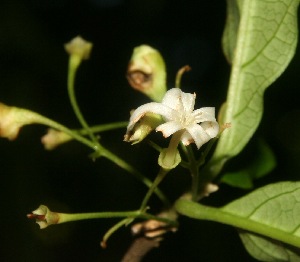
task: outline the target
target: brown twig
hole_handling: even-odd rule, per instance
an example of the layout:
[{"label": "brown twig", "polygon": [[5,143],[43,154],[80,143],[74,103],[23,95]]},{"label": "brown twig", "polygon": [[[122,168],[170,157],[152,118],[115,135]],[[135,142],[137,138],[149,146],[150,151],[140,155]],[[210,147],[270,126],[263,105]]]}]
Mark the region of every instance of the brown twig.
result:
[{"label": "brown twig", "polygon": [[136,238],[126,253],[121,261],[122,262],[138,262],[142,261],[143,257],[154,248],[158,247],[160,243],[161,238],[157,238],[149,239],[143,236],[141,237]]}]

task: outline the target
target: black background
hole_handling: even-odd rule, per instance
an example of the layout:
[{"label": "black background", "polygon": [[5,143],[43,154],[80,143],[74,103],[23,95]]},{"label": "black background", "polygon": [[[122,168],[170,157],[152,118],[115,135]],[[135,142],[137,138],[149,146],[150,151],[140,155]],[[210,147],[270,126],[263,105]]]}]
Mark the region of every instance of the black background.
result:
[{"label": "black background", "polygon": [[[221,37],[224,25],[226,8],[225,1],[159,0],[110,0],[98,0],[80,1],[62,0],[42,1],[2,0],[0,6],[0,101],[6,104],[31,109],[56,120],[72,128],[80,127],[69,105],[66,87],[68,57],[62,45],[79,34],[94,44],[91,58],[80,67],[76,83],[76,91],[81,109],[91,125],[128,119],[130,110],[149,100],[130,88],[125,77],[128,60],[134,47],[141,44],[149,44],[160,50],[164,57],[167,65],[169,87],[173,87],[176,71],[185,64],[192,66],[192,71],[184,75],[182,85],[184,90],[190,92],[197,91],[197,106],[214,106],[218,109],[225,99],[230,69],[221,51]],[[128,210],[137,209],[147,189],[127,173],[103,158],[93,162],[88,158],[90,150],[74,141],[51,152],[43,150],[40,139],[47,128],[40,126],[24,127],[17,140],[10,142],[4,139],[0,139],[0,218],[1,232],[0,261],[119,261],[132,241],[129,228],[122,229],[110,238],[107,250],[102,250],[99,245],[102,235],[117,221],[107,219],[64,224],[40,230],[36,224],[26,219],[26,215],[43,203],[56,212],[87,212]],[[298,75],[299,71],[299,51],[286,72],[267,91],[265,97],[265,114],[256,136],[263,137],[270,145],[276,154],[278,165],[271,175],[257,182],[257,186],[280,180],[296,180],[299,176],[300,160],[300,116]],[[153,250],[143,261],[242,261],[253,261],[244,250],[235,230],[229,227],[209,222],[202,222],[181,218],[179,231],[175,234],[170,234],[158,249]],[[152,179],[157,171],[157,154],[145,145],[131,146],[123,142],[124,129],[101,135],[101,140],[103,144],[136,166]],[[161,187],[173,198],[185,190],[189,182],[188,174],[181,170],[168,176]],[[246,192],[223,186],[220,191],[206,201],[213,205],[221,205]],[[152,212],[159,211],[159,201],[154,197],[151,202]],[[241,157],[241,161],[247,161],[251,149],[247,148]]]}]

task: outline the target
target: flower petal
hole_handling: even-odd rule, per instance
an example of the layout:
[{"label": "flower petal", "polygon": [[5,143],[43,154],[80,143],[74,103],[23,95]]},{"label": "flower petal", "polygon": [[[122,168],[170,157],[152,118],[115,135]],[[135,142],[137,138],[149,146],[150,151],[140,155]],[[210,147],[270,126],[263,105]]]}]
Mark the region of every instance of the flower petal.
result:
[{"label": "flower petal", "polygon": [[217,136],[219,132],[219,124],[215,121],[209,121],[201,123],[201,126],[210,137],[213,138]]},{"label": "flower petal", "polygon": [[208,121],[216,121],[215,116],[215,108],[213,107],[206,107],[198,109],[194,111],[193,111],[192,115],[194,116],[195,120],[196,124],[197,123]]},{"label": "flower petal", "polygon": [[171,121],[167,122],[158,126],[156,129],[156,131],[159,131],[163,133],[163,135],[165,138],[168,137],[173,134],[177,131],[183,129],[182,125],[179,123],[175,121]]},{"label": "flower petal", "polygon": [[36,223],[39,225],[40,229],[44,229],[44,228],[48,227],[48,223],[45,221],[41,220],[37,220]]},{"label": "flower petal", "polygon": [[181,92],[181,97],[183,108],[185,112],[191,114],[193,112],[195,103],[196,95],[195,93],[193,94]]},{"label": "flower petal", "polygon": [[211,139],[211,138],[200,125],[196,124],[195,124],[188,126],[186,129],[189,133],[193,139],[198,149],[205,143]]},{"label": "flower petal", "polygon": [[147,113],[152,113],[159,114],[169,119],[172,117],[172,109],[160,103],[152,102],[143,105],[137,108],[133,113],[130,118],[129,123],[127,127],[127,132],[129,132],[139,120],[142,117]]},{"label": "flower petal", "polygon": [[168,90],[165,95],[162,101],[162,104],[171,108],[175,110],[177,110],[182,107],[181,97],[182,91],[178,88],[173,88],[169,90]]},{"label": "flower petal", "polygon": [[181,138],[181,142],[186,146],[194,142],[194,140],[188,131],[185,131],[182,136]]}]

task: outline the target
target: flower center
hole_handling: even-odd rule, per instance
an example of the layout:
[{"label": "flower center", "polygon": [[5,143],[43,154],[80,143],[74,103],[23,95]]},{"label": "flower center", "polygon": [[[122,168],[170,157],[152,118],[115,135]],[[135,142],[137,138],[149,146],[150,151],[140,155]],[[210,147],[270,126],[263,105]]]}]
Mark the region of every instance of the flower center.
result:
[{"label": "flower center", "polygon": [[178,114],[178,118],[177,120],[182,126],[186,127],[192,124],[195,120],[193,116],[188,112],[181,112]]}]

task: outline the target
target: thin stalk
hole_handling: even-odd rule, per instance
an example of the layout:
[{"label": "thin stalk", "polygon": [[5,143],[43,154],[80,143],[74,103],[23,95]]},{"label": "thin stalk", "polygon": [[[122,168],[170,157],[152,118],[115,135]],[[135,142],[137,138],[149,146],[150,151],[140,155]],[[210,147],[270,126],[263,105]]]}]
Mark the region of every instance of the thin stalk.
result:
[{"label": "thin stalk", "polygon": [[104,212],[84,213],[76,213],[72,214],[64,213],[59,213],[59,218],[60,216],[59,223],[61,223],[84,220],[93,219],[112,218],[117,218],[124,217],[128,218],[129,217],[138,217],[142,214],[141,213],[140,211],[125,211],[121,212]]},{"label": "thin stalk", "polygon": [[91,148],[94,150],[96,150],[98,149],[94,142],[93,142],[79,134],[75,131],[68,128],[63,125],[62,125],[57,122],[43,116],[39,123],[42,124],[46,125],[53,128],[63,132],[67,134],[73,138],[74,139]]},{"label": "thin stalk", "polygon": [[[128,125],[128,121],[123,121],[121,122],[117,122],[105,124],[98,125],[96,126],[92,126],[90,127],[90,131],[94,133],[99,133],[101,132],[113,130],[113,129],[124,128]],[[81,129],[83,130],[76,130],[76,132],[80,133],[82,135],[87,135],[88,133],[89,132],[85,129]]]},{"label": "thin stalk", "polygon": [[[203,170],[202,168],[201,175],[201,176],[199,179],[197,188],[198,192],[197,194],[198,196],[199,197],[195,200],[198,201],[202,196],[201,192],[206,189],[207,184],[209,184],[215,178],[214,174],[210,172],[210,168],[207,166],[205,166]],[[214,144],[215,144],[219,137],[215,137],[208,143],[204,151],[201,155],[201,156],[197,162],[198,169],[205,164],[206,158]]]},{"label": "thin stalk", "polygon": [[205,148],[204,153],[203,151],[198,161],[197,162],[197,166],[199,167],[203,165],[205,163],[207,155],[208,155],[211,149],[215,143],[218,139],[218,137],[214,137],[216,138],[211,139]]},{"label": "thin stalk", "polygon": [[90,129],[90,128],[83,116],[78,105],[76,98],[74,85],[75,81],[76,73],[81,61],[75,54],[75,56],[71,55],[69,61],[68,79],[67,81],[68,93],[71,104],[71,105],[76,116],[82,126],[87,132],[91,140],[96,144],[98,143],[97,139],[93,133]]},{"label": "thin stalk", "polygon": [[158,174],[148,191],[144,198],[140,207],[140,210],[145,210],[147,206],[147,204],[151,196],[155,191],[160,183],[164,178],[169,171],[170,170],[168,170],[161,168]]},{"label": "thin stalk", "polygon": [[69,222],[85,220],[93,219],[114,218],[138,218],[146,220],[156,220],[161,221],[167,223],[171,225],[177,225],[177,222],[166,218],[153,215],[152,215],[140,210],[135,210],[137,211],[131,211],[109,212],[101,212],[79,213],[57,213],[59,216],[59,220],[57,224],[59,224]]},{"label": "thin stalk", "polygon": [[[125,225],[126,226],[133,222],[133,217],[128,217],[123,219],[113,226],[107,231],[103,237],[103,239],[101,242],[101,247],[106,248],[106,243],[110,236],[120,228]],[[151,219],[161,221],[166,223],[170,225],[171,226],[176,226],[177,228],[178,224],[177,221],[175,221],[168,219],[150,215],[149,214],[141,213],[141,212],[139,213],[142,214],[137,217],[143,218],[149,220]],[[137,212],[139,212],[138,210]]]},{"label": "thin stalk", "polygon": [[[80,142],[94,150],[97,156],[102,156],[106,158],[125,170],[131,174],[137,179],[143,183],[150,189],[152,184],[151,180],[144,176],[132,166],[122,159],[98,143],[96,144],[83,136],[79,135],[77,132],[73,131],[62,125],[46,117],[42,117],[39,122],[46,125],[63,132],[69,135],[76,140]],[[155,189],[156,194],[161,200],[164,204],[168,206],[169,202],[166,197],[159,189]]]},{"label": "thin stalk", "polygon": [[149,189],[149,190],[152,188],[154,189],[153,190],[160,199],[164,204],[164,205],[168,206],[171,204],[170,203],[165,195],[156,187],[153,188],[153,185],[153,184],[150,179],[149,179],[143,175],[132,166],[125,161],[114,154],[110,151],[104,148],[102,148],[101,155],[105,157],[110,160],[117,165],[133,175],[139,180],[145,184]]},{"label": "thin stalk", "polygon": [[195,201],[196,201],[198,196],[199,178],[199,171],[195,157],[193,152],[190,146],[188,146],[187,149],[187,153],[189,161],[189,168],[191,173],[192,179],[192,200]]},{"label": "thin stalk", "polygon": [[160,152],[164,149],[152,141],[151,140],[147,140],[147,143],[153,148],[157,151]]},{"label": "thin stalk", "polygon": [[160,183],[165,177],[168,172],[172,169],[174,168],[174,164],[177,165],[175,162],[177,152],[178,152],[177,148],[180,141],[180,139],[184,131],[180,130],[181,131],[178,131],[174,134],[173,135],[169,143],[169,145],[162,160],[160,161],[163,161],[163,165],[160,169],[155,179],[144,198],[140,207],[140,210],[144,210],[147,206],[147,204],[151,196],[156,189]]},{"label": "thin stalk", "polygon": [[187,65],[178,70],[175,81],[175,86],[176,88],[180,88],[181,81],[182,75],[186,72],[191,70],[191,67]]},{"label": "thin stalk", "polygon": [[100,244],[102,248],[106,248],[107,246],[107,244],[106,243],[110,236],[116,231],[124,225],[128,224],[130,219],[131,218],[126,218],[120,221],[108,230],[103,237],[103,239]]},{"label": "thin stalk", "polygon": [[[105,157],[135,176],[139,180],[141,181],[150,188],[152,184],[150,180],[145,177],[131,166],[123,160],[112,153],[106,149],[101,145],[99,143],[92,130],[87,123],[84,118],[80,110],[76,99],[74,85],[76,73],[79,65],[80,61],[78,63],[78,57],[70,56],[68,78],[68,92],[71,104],[74,111],[79,121],[93,142],[89,142],[89,140],[84,139],[76,134],[72,133],[72,137],[76,136],[78,140],[83,141],[87,145],[95,150],[98,155]],[[164,203],[168,203],[166,197],[156,188],[155,192]],[[106,128],[111,128],[112,126],[111,124],[110,126],[106,126]]]}]

